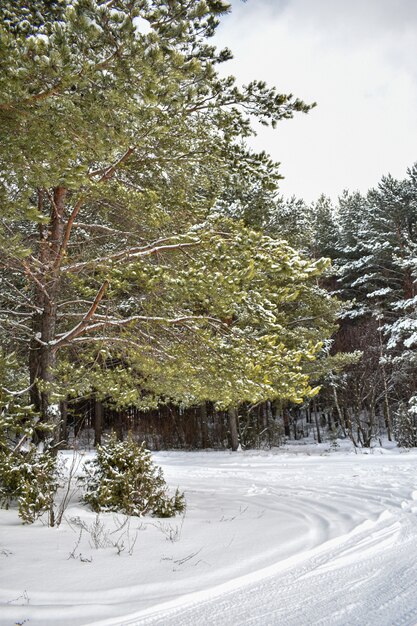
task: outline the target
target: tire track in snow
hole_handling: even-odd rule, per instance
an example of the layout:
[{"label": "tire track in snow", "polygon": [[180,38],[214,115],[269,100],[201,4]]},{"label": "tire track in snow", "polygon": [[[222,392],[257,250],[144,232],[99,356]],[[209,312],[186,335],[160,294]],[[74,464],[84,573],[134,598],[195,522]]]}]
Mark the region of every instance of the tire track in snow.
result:
[{"label": "tire track in snow", "polygon": [[[90,566],[82,566],[83,586],[40,586],[37,581],[23,584],[30,598],[30,605],[15,608],[7,602],[18,595],[14,590],[2,590],[6,605],[1,609],[0,624],[8,626],[24,616],[35,626],[78,626],[87,622],[96,626],[159,626],[239,626],[244,623],[253,626],[417,626],[417,510],[416,457],[397,454],[394,459],[372,456],[288,459],[273,455],[261,458],[192,453],[181,456],[173,453],[166,456],[165,474],[189,493],[189,508],[180,543],[171,544],[152,526],[143,537],[152,544],[152,552],[140,541],[135,559],[108,561],[105,580],[97,580],[95,565],[103,555],[98,552]],[[200,562],[173,569],[172,562],[202,548]],[[80,576],[78,563],[67,561],[67,551],[61,566]]]},{"label": "tire track in snow", "polygon": [[216,590],[212,590],[213,597],[200,601],[197,593],[195,600],[184,598],[189,605],[176,608],[160,607],[120,623],[124,626],[193,626],[198,623],[213,626],[239,625],[322,626],[415,626],[417,622],[417,519],[413,515],[387,513],[382,515],[371,530],[369,523],[365,522],[362,530],[356,529],[346,537],[332,540],[321,546],[303,563],[285,567],[275,574],[265,574],[263,570],[257,573],[260,581],[247,584],[242,581],[242,586],[227,592],[228,584]]}]

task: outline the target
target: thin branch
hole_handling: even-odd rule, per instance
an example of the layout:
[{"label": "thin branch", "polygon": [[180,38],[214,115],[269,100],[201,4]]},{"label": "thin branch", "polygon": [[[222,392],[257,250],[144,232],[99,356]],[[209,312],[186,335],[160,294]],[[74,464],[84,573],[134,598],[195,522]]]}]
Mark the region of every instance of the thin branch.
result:
[{"label": "thin branch", "polygon": [[20,329],[30,335],[32,334],[32,328],[16,321],[14,321],[8,318],[4,318],[2,319],[1,320],[2,324],[6,326],[7,325],[16,328]]},{"label": "thin branch", "polygon": [[28,439],[28,435],[24,434],[21,438],[12,451],[13,455],[14,454],[20,450],[27,440]]},{"label": "thin branch", "polygon": [[113,175],[118,167],[126,161],[133,153],[136,149],[136,146],[130,148],[112,165],[93,171],[89,173],[89,177],[100,176],[99,181],[97,182],[102,182],[110,179]]},{"label": "thin branch", "polygon": [[54,211],[56,216],[58,217],[58,208],[56,204],[53,196],[47,188],[46,190],[45,190],[52,207]]},{"label": "thin branch", "polygon": [[80,222],[74,222],[73,227],[87,230],[92,231],[102,232],[105,234],[114,235],[135,236],[135,234],[130,231],[124,231],[116,229],[111,228],[107,226],[99,224],[88,224]]},{"label": "thin branch", "polygon": [[9,110],[16,109],[24,105],[31,104],[46,99],[51,96],[56,94],[58,88],[61,82],[60,80],[58,83],[49,89],[43,91],[26,99],[19,101],[8,103],[4,103],[0,104],[0,110]]},{"label": "thin branch", "polygon": [[[22,100],[8,103],[0,103],[0,110],[9,110],[18,109],[23,106],[33,104],[37,102],[42,101],[52,96],[59,94],[59,89],[62,85],[62,80],[60,79],[54,86],[30,97]],[[120,49],[118,49],[102,61],[82,70],[75,75],[74,80],[82,77],[85,73],[85,71],[94,71],[104,69],[116,56],[120,54]]]},{"label": "thin branch", "polygon": [[[27,319],[30,319],[32,315],[31,313],[20,312],[16,310],[2,309],[0,309],[0,314],[10,315],[14,315],[19,317],[23,317]],[[21,305],[16,305],[19,306]]]},{"label": "thin branch", "polygon": [[[75,205],[68,220],[65,230],[63,240],[58,254],[54,262],[53,266],[54,270],[58,268],[66,252],[71,234],[72,228],[76,218],[83,204],[84,200],[83,196],[81,196]],[[136,147],[130,147],[118,160],[118,161],[111,166],[105,169],[98,181],[99,183],[108,181],[114,174],[118,167],[126,161],[136,149]]]},{"label": "thin branch", "polygon": [[93,317],[97,309],[109,286],[109,282],[106,280],[99,290],[91,307],[82,320],[71,330],[66,333],[61,337],[50,344],[52,346],[52,350],[55,351],[59,348],[69,343],[73,339],[82,334],[88,326],[89,322]]},{"label": "thin branch", "polygon": [[51,298],[48,292],[44,286],[34,274],[27,263],[23,261],[23,265],[25,272],[25,274],[35,282],[45,296],[50,303],[51,299]]},{"label": "thin branch", "polygon": [[58,268],[66,252],[66,251],[70,237],[73,224],[76,218],[83,203],[83,197],[81,196],[75,205],[68,220],[65,230],[63,240],[59,250],[59,252],[54,262],[53,266],[54,270]]},{"label": "thin branch", "polygon": [[[119,344],[124,345],[135,348],[137,350],[139,346],[143,347],[143,344],[140,344],[136,341],[121,337],[103,336],[82,336],[74,339],[72,343],[80,343],[99,342],[103,342],[107,344]],[[168,354],[166,351],[160,350],[153,345],[151,346],[148,345],[148,350],[149,348],[153,351],[170,360],[176,360],[173,356]]]},{"label": "thin branch", "polygon": [[215,323],[219,325],[223,325],[223,322],[219,319],[206,316],[191,316],[182,316],[175,318],[170,318],[155,316],[156,317],[146,316],[133,316],[123,319],[111,319],[88,326],[86,330],[89,332],[110,326],[121,327],[137,322],[154,323],[159,323],[171,325],[181,325],[188,321],[199,321]]},{"label": "thin branch", "polygon": [[78,299],[76,300],[71,300],[63,302],[57,305],[57,308],[60,308],[68,305],[79,304],[85,304],[91,306],[92,304],[92,302],[88,300]]},{"label": "thin branch", "polygon": [[108,264],[117,261],[123,261],[148,256],[162,252],[166,252],[189,247],[193,247],[201,243],[200,241],[195,241],[193,242],[189,242],[166,245],[160,245],[150,244],[150,246],[137,248],[130,248],[121,252],[94,259],[90,261],[77,263],[63,267],[62,271],[75,273],[81,271],[87,267],[96,266],[104,263]]},{"label": "thin branch", "polygon": [[13,391],[6,389],[8,388],[2,387],[1,386],[2,391],[14,397],[26,394],[27,393],[32,389],[35,384],[36,383],[32,383],[31,385],[26,388],[22,390],[13,392]]}]

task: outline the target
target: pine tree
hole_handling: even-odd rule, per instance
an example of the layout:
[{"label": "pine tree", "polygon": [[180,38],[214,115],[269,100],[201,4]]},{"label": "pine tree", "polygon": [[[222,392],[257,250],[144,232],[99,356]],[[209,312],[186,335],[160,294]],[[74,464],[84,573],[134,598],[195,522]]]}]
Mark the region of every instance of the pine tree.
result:
[{"label": "pine tree", "polygon": [[[105,389],[119,403],[140,401],[144,389],[148,405],[172,387],[172,395],[213,398],[225,402],[229,394],[208,395],[207,374],[192,361],[195,355],[220,348],[223,356],[222,338],[234,320],[231,300],[237,295],[228,274],[239,263],[238,244],[252,235],[215,230],[222,227],[206,219],[231,182],[231,170],[242,178],[250,171],[252,180],[273,188],[279,178],[276,167],[265,154],[254,154],[243,145],[251,131],[250,116],[272,125],[310,107],[298,99],[278,93],[257,80],[240,90],[232,78],[219,78],[216,66],[231,57],[228,50],[217,51],[208,41],[227,7],[222,1],[185,3],[176,0],[119,0],[116,3],[68,0],[55,4],[39,1],[28,7],[24,3],[5,2],[1,8],[0,139],[2,217],[0,236],[0,278],[2,289],[2,343],[7,350],[14,343],[23,359],[29,345],[30,399],[42,419],[56,424],[55,440],[59,439],[60,413],[54,407],[65,394],[86,394]],[[309,384],[300,370],[299,361],[314,357],[317,335],[308,325],[297,344],[295,329],[281,348],[275,337],[269,346],[266,326],[263,329],[264,354],[250,337],[252,321],[247,318],[245,330],[237,328],[226,341],[224,360],[230,364],[244,353],[245,382],[253,375],[252,388],[254,391],[261,376],[253,362],[261,360],[261,371],[275,341],[278,358],[290,373],[276,374],[275,384],[283,384],[282,394],[300,397]],[[271,249],[271,268],[298,283],[299,277],[313,277],[317,270],[294,258],[294,266],[285,257],[281,265]],[[279,294],[310,319],[309,306],[316,307],[321,294],[307,288],[305,302],[302,284],[293,294],[289,286]],[[186,394],[169,364],[172,361],[193,379],[199,393]],[[205,267],[200,260],[218,249],[224,255]],[[202,286],[213,283],[212,293],[199,297]],[[163,369],[171,378],[158,386],[158,376]],[[252,273],[250,261],[239,269],[241,275]],[[233,256],[224,252],[224,247],[234,249]],[[251,312],[262,311],[256,301]],[[262,313],[264,323],[272,315]],[[277,336],[286,337],[280,327]]]},{"label": "pine tree", "polygon": [[32,443],[38,418],[34,412],[33,407],[25,403],[28,390],[16,391],[11,389],[19,376],[19,368],[13,355],[4,356],[0,352],[0,505],[7,508],[13,503],[17,503],[19,515],[24,523],[32,523],[44,513],[49,513],[49,522],[52,526],[54,522],[53,502],[59,485],[59,474],[55,455],[46,449],[40,450]]},{"label": "pine tree", "polygon": [[152,461],[150,452],[144,448],[144,444],[138,445],[130,435],[125,442],[119,442],[114,433],[105,445],[97,447],[97,457],[85,465],[86,474],[84,480],[86,487],[84,499],[96,512],[105,511],[121,512],[127,515],[137,515],[152,514],[158,517],[170,517],[185,511],[185,498],[178,490],[171,498],[167,493],[167,487],[161,469],[155,467]]},{"label": "pine tree", "polygon": [[395,426],[394,431],[396,440],[399,446],[407,448],[417,447],[417,414],[415,410],[414,401],[408,409],[404,403],[400,403],[395,416]]},{"label": "pine tree", "polygon": [[390,176],[383,177],[377,188],[371,190],[365,195],[345,192],[340,199],[336,214],[337,224],[325,226],[324,231],[331,234],[327,249],[335,264],[335,279],[329,288],[351,304],[344,316],[335,346],[338,350],[362,350],[363,358],[359,365],[346,371],[339,400],[350,413],[352,423],[356,423],[360,437],[369,442],[369,436],[363,433],[373,430],[373,436],[377,433],[381,419],[391,440],[393,416],[400,400],[408,401],[415,393],[414,377],[415,359],[413,344],[415,301],[415,226],[417,218],[414,167],[405,180],[396,180]]}]

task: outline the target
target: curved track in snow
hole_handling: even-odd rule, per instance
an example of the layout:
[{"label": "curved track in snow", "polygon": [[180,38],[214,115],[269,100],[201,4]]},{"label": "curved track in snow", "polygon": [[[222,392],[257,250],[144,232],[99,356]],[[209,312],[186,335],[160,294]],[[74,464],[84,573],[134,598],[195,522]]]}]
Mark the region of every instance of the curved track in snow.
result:
[{"label": "curved track in snow", "polygon": [[253,577],[259,579],[252,582],[241,580],[236,589],[228,590],[232,585],[225,584],[223,588],[211,590],[206,597],[185,598],[177,605],[156,608],[122,621],[123,625],[193,626],[197,624],[224,625],[252,624],[262,626],[272,625],[289,626],[331,625],[368,626],[415,626],[417,622],[417,588],[416,533],[415,522],[408,519],[397,520],[394,515],[386,514],[373,524],[364,523],[356,532],[337,540],[332,540],[301,560],[296,558],[294,565],[282,563],[282,569],[256,572]]},{"label": "curved track in snow", "polygon": [[[223,470],[225,478],[232,473],[235,482],[241,483],[251,478],[252,482],[246,493],[249,497],[264,498],[264,504],[271,509],[278,508],[291,524],[301,524],[304,536],[292,555],[274,564],[216,586],[143,611],[121,621],[119,625],[190,626],[201,624],[234,626],[243,624],[293,626],[331,625],[350,626],[417,626],[417,491],[413,489],[417,484],[415,459],[410,463],[391,463],[391,459],[361,456],[347,460],[323,458],[282,460],[273,469],[279,474],[271,473],[273,463],[249,460],[247,469],[244,462],[239,464],[241,475],[234,474],[230,462]],[[310,486],[299,485],[303,478]],[[302,467],[307,475],[299,474]],[[200,473],[194,469],[194,477]]]},{"label": "curved track in snow", "polygon": [[[18,620],[28,619],[30,626],[135,626],[255,625],[260,626],[417,626],[417,453],[377,452],[373,454],[329,454],[324,456],[300,454],[159,453],[155,459],[163,468],[168,482],[186,489],[188,508],[185,520],[145,521],[140,527],[133,556],[118,556],[108,550],[92,550],[85,536],[77,551],[93,561],[68,560],[69,547],[74,547],[74,531],[37,528],[38,532],[58,533],[60,545],[59,560],[40,543],[39,552],[18,573],[19,553],[7,559],[8,573],[5,588],[0,591],[0,624],[9,626]],[[22,542],[22,555],[26,553],[34,530],[24,528],[13,532],[19,542],[27,534],[27,545]],[[19,590],[26,589],[28,602],[9,603],[8,598],[18,598]],[[78,508],[73,512],[85,516],[89,514]],[[20,586],[10,586],[18,578]],[[113,516],[103,517],[110,524]]]}]

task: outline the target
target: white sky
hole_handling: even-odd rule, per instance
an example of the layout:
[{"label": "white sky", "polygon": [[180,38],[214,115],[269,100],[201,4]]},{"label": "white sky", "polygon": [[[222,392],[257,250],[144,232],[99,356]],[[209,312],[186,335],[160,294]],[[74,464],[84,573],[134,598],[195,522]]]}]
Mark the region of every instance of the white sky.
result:
[{"label": "white sky", "polygon": [[253,146],[264,149],[281,163],[281,174],[285,176],[280,188],[284,195],[295,195],[311,201],[323,193],[336,199],[343,189],[364,191],[377,184],[383,174],[389,173],[398,178],[405,177],[407,168],[417,161],[417,0],[287,0],[232,0],[232,12],[223,18],[216,39],[218,47],[230,47],[235,59],[224,66],[224,71],[235,76],[241,84],[254,79],[265,80],[283,93],[292,93],[307,102],[317,101],[318,106],[307,115],[299,114],[292,120],[281,122],[275,130],[261,128]]}]

